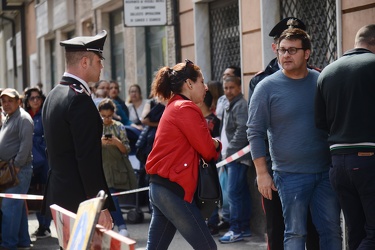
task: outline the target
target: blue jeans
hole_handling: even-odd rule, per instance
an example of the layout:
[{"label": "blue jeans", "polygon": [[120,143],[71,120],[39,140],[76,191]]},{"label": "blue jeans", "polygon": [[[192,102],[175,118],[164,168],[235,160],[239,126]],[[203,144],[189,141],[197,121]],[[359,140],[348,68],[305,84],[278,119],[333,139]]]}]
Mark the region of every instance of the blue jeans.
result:
[{"label": "blue jeans", "polygon": [[[18,199],[12,199],[4,198],[2,202],[2,210],[3,214],[2,219],[2,242],[1,246],[12,250],[17,248],[17,246],[30,246],[30,238],[28,228],[28,219],[25,206],[25,201]],[[19,184],[4,191],[6,193],[26,194],[29,188],[32,175],[32,171],[31,164],[21,167],[17,175],[19,180]]]},{"label": "blue jeans", "polygon": [[[118,197],[116,196],[112,196],[112,199],[114,203],[116,210],[117,211],[112,211],[110,212],[113,219],[115,225],[119,227],[119,231],[121,229],[127,229],[126,224],[122,214],[118,199]],[[114,188],[109,188],[109,190],[111,194],[116,192],[121,191]]]},{"label": "blue jeans", "polygon": [[332,155],[332,161],[333,167],[330,171],[330,177],[331,183],[338,196],[348,228],[349,237],[349,249],[362,249],[375,249],[375,155],[369,155],[359,156],[357,152],[356,154],[352,154]]},{"label": "blue jeans", "polygon": [[321,250],[342,250],[342,244],[340,222],[340,207],[337,197],[330,184],[328,171],[322,173],[312,174],[303,174],[274,171],[274,181],[278,191],[282,205],[285,226],[284,237],[284,250],[294,250],[305,249],[306,236],[307,232],[307,213],[310,208],[313,222],[319,234]]},{"label": "blue jeans", "polygon": [[227,189],[228,195],[228,199],[230,215],[230,230],[237,234],[244,230],[250,229],[251,200],[249,188],[247,181],[247,174],[248,166],[244,164],[236,162],[232,162],[226,165],[228,172]]},{"label": "blue jeans", "polygon": [[217,248],[216,244],[210,233],[208,228],[195,202],[190,203],[185,201],[167,188],[158,184],[150,183],[150,188],[149,192],[150,202],[153,208],[152,216],[148,235],[147,250],[163,250],[168,248],[175,234],[177,229],[181,234],[194,249],[208,250]]}]

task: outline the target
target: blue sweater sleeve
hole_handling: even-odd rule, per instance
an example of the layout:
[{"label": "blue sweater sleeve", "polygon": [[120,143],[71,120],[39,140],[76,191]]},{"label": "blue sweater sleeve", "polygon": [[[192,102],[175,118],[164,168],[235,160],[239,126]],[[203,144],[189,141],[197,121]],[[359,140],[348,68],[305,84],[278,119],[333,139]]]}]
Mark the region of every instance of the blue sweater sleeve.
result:
[{"label": "blue sweater sleeve", "polygon": [[266,156],[266,147],[265,140],[267,137],[267,130],[269,126],[270,116],[270,112],[268,103],[268,99],[269,99],[265,90],[266,88],[262,82],[257,85],[250,101],[249,110],[249,114],[247,124],[247,134],[248,140],[250,144],[251,155],[253,160],[262,157]]}]

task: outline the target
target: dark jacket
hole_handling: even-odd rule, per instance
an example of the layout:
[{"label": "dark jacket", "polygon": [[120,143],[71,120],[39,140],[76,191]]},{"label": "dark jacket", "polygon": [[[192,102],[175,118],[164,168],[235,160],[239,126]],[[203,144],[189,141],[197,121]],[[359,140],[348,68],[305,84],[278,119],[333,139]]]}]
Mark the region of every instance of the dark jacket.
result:
[{"label": "dark jacket", "polygon": [[[228,146],[226,150],[226,158],[237,152],[249,144],[246,134],[246,123],[248,119],[248,106],[246,101],[242,93],[237,96],[230,102],[228,107],[225,107],[226,111],[224,115],[224,120],[221,126],[221,131],[225,122],[225,130],[228,141]],[[247,154],[236,161],[240,161],[246,159],[250,159]]]},{"label": "dark jacket", "polygon": [[84,87],[79,81],[69,77],[63,77],[62,81],[50,92],[45,101],[42,112],[42,117],[50,169],[43,202],[42,212],[49,214],[50,212],[49,205],[56,204],[72,212],[76,213],[79,205],[82,201],[95,197],[100,190],[104,190],[108,196],[104,207],[114,210],[114,206],[105,179],[102,164],[101,142],[102,130],[102,121],[98,111],[94,103]]},{"label": "dark jacket", "polygon": [[47,160],[46,153],[45,151],[46,147],[44,136],[44,132],[42,122],[41,110],[40,110],[32,117],[33,119],[34,124],[33,143],[32,153],[33,157],[33,163],[32,163],[34,171],[39,168],[47,164]]},{"label": "dark jacket", "polygon": [[[348,51],[340,58],[326,67],[322,72],[318,79],[318,84],[315,99],[315,121],[317,127],[323,129],[329,133],[328,143],[332,144],[374,143],[375,141],[375,115],[373,108],[375,105],[375,54],[366,49],[359,48]],[[347,147],[341,153],[347,152],[348,153],[362,151],[366,151],[365,146],[355,148],[353,147]],[[336,149],[335,152],[340,153]]]},{"label": "dark jacket", "polygon": [[250,80],[249,85],[249,91],[248,104],[249,106],[251,96],[254,91],[256,85],[267,76],[271,75],[280,69],[278,63],[277,58],[272,59],[270,62],[267,66],[264,71],[261,71],[259,72]]}]

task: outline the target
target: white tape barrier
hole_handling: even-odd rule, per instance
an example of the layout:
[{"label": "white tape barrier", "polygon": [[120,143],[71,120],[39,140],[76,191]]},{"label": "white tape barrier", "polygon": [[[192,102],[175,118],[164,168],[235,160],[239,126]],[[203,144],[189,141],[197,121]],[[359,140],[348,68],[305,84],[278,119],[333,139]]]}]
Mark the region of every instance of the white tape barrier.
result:
[{"label": "white tape barrier", "polygon": [[[250,147],[248,144],[247,146],[240,150],[234,154],[216,164],[217,168],[221,167],[237,159],[250,152]],[[17,199],[32,200],[43,200],[43,196],[41,195],[20,194],[2,193],[0,193],[0,197],[7,198]],[[145,191],[149,190],[149,187],[143,187],[141,188],[125,191],[120,192],[112,193],[112,196],[117,196],[134,193]]]},{"label": "white tape barrier", "polygon": [[247,145],[247,146],[230,156],[216,164],[217,169],[218,168],[223,166],[235,160],[236,160],[246,154],[250,152],[250,145]]}]

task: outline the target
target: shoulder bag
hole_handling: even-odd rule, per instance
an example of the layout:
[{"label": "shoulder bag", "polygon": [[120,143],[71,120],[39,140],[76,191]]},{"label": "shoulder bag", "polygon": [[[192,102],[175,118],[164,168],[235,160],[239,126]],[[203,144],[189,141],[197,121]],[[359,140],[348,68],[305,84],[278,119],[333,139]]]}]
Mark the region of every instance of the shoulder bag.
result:
[{"label": "shoulder bag", "polygon": [[6,161],[0,160],[0,189],[3,190],[17,185],[19,181],[18,180],[16,172],[13,164],[13,160],[9,161],[10,162]]},{"label": "shoulder bag", "polygon": [[208,220],[216,207],[220,206],[223,202],[222,193],[215,161],[213,160],[209,162],[205,162],[203,158],[200,159],[198,174],[198,180],[197,189],[195,193],[195,200],[197,205],[200,210],[202,215],[205,220]]}]

